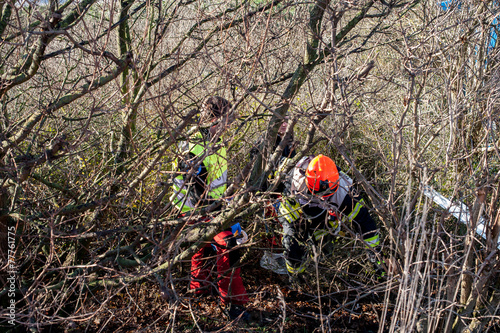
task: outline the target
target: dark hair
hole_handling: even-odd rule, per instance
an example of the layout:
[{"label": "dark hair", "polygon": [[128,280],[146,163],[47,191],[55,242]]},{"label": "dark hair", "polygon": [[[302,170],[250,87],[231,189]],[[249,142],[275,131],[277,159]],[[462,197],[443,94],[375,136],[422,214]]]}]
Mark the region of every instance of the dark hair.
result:
[{"label": "dark hair", "polygon": [[209,119],[216,119],[229,113],[232,107],[231,103],[225,99],[221,97],[217,96],[212,96],[206,98],[203,102],[200,110],[202,118]]}]

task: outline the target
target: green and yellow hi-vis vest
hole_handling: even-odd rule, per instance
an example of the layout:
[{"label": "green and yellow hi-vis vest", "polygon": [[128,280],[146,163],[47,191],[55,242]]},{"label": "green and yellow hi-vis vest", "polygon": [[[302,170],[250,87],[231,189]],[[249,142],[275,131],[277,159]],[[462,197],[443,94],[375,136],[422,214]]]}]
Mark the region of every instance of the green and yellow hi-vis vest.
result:
[{"label": "green and yellow hi-vis vest", "polygon": [[[200,206],[200,199],[208,200],[217,200],[222,198],[227,186],[227,170],[226,147],[215,147],[218,145],[206,140],[200,132],[195,132],[187,142],[183,142],[179,144],[180,154],[187,157],[190,152],[197,157],[205,156],[201,162],[205,167],[207,171],[206,183],[205,191],[201,198],[197,197],[194,192],[194,185],[185,179],[186,173],[181,173],[175,177],[173,187],[174,192],[170,199],[180,212],[184,213]],[[179,170],[179,162],[177,158],[173,164],[174,170]]]}]

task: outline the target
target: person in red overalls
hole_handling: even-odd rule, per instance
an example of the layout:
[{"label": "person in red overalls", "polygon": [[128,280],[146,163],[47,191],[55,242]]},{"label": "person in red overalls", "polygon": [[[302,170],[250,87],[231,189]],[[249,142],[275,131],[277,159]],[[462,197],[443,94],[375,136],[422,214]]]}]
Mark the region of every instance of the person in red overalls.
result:
[{"label": "person in red overalls", "polygon": [[[222,144],[220,136],[235,119],[231,104],[225,98],[213,96],[205,99],[200,110],[200,126],[191,130],[191,134],[188,140],[178,144],[179,156],[174,162],[174,169],[179,171],[174,180],[174,191],[171,200],[182,215],[192,214],[201,208],[222,199],[227,185],[227,168],[226,149]],[[240,268],[235,266],[239,258],[239,251],[233,249],[243,240],[242,236],[246,235],[238,224],[231,229],[224,230],[215,236],[212,242],[201,248],[191,259],[191,274],[190,289],[199,295],[211,293],[211,272],[213,268],[213,260],[209,259],[215,257],[218,278],[217,285],[222,303],[228,307],[228,314],[233,319],[241,315],[245,320],[249,317],[243,306],[248,300],[248,296],[240,274]],[[208,221],[209,217],[205,217],[201,220]]]},{"label": "person in red overalls", "polygon": [[[191,262],[191,274],[190,289],[194,291],[198,295],[210,293],[212,289],[211,274],[213,267],[216,266],[217,272],[217,286],[221,300],[224,305],[229,305],[229,316],[233,319],[243,313],[243,318],[248,319],[243,305],[248,302],[248,295],[245,288],[240,274],[241,268],[234,266],[240,258],[239,250],[234,248],[238,245],[243,243],[248,239],[246,234],[237,223],[230,228],[216,235],[211,243],[206,245],[193,256]],[[213,261],[207,258],[215,258]]]}]

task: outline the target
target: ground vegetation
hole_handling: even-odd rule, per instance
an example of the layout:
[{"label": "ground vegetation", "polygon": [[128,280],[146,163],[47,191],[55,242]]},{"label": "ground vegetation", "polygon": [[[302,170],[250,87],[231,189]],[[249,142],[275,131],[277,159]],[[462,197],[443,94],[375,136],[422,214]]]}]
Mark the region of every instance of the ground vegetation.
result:
[{"label": "ground vegetation", "polygon": [[[0,1],[0,211],[2,271],[0,275],[1,331],[155,331],[382,332],[498,332],[500,319],[499,246],[500,221],[499,56],[497,39],[499,7],[496,1],[321,0],[300,2],[285,0],[160,0]],[[379,280],[368,263],[362,241],[346,228],[347,236],[314,257],[301,285],[291,285],[286,277],[261,268],[259,261],[265,251],[281,252],[279,223],[265,212],[282,177],[272,177],[282,146],[274,147],[278,131],[286,116],[290,125],[286,138],[293,138],[298,156],[284,167],[284,173],[302,156],[322,153],[331,157],[355,182],[380,227],[388,276]],[[196,216],[178,217],[169,200],[172,190],[172,162],[179,157],[177,146],[197,124],[198,110],[203,99],[214,94],[228,99],[240,116],[222,139],[228,149],[230,182],[220,211],[208,206]],[[241,264],[250,294],[254,325],[231,321],[224,315],[215,297],[196,298],[187,291],[190,257],[201,246],[237,220],[250,235]],[[451,200],[444,208],[432,200],[432,190]],[[207,214],[213,217],[210,223],[192,225],[188,222]],[[461,207],[459,214],[450,205]]]}]

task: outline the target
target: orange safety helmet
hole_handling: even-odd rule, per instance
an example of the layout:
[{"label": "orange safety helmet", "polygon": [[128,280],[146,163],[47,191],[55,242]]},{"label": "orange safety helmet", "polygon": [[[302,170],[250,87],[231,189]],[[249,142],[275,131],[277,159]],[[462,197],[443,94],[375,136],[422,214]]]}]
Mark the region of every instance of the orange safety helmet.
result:
[{"label": "orange safety helmet", "polygon": [[312,159],[306,170],[306,181],[308,189],[314,194],[317,193],[326,193],[321,196],[326,197],[334,194],[338,187],[339,175],[338,170],[333,160],[321,154]]}]

